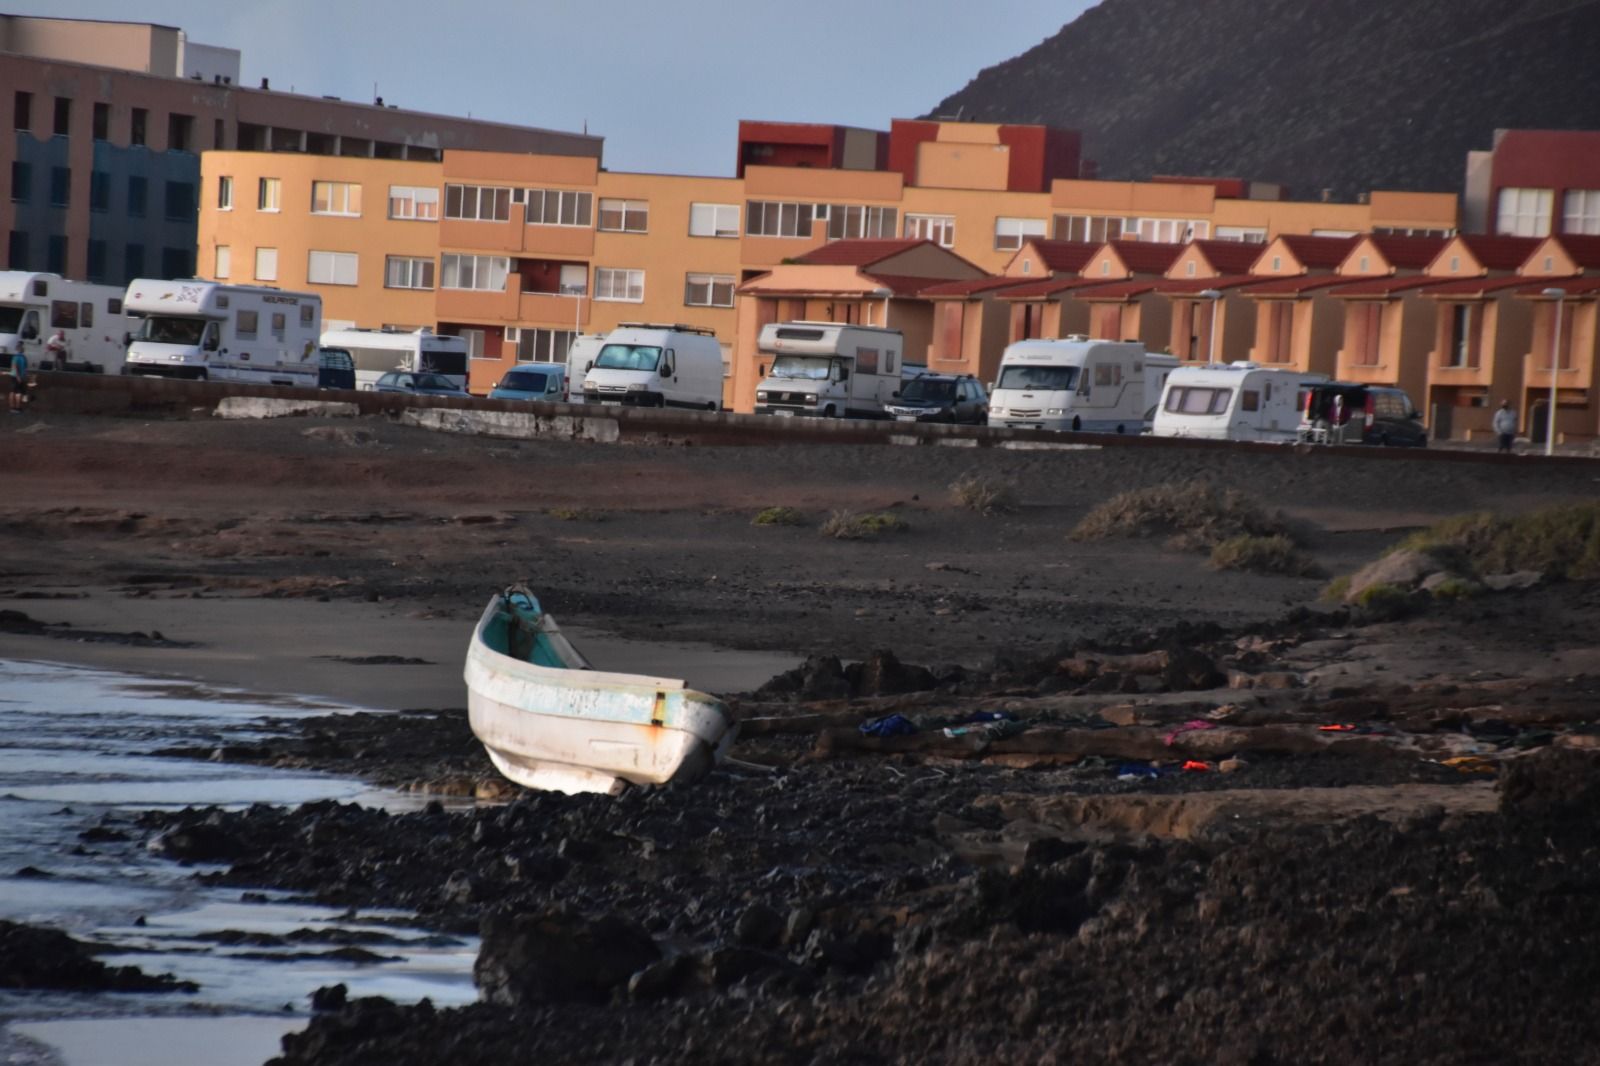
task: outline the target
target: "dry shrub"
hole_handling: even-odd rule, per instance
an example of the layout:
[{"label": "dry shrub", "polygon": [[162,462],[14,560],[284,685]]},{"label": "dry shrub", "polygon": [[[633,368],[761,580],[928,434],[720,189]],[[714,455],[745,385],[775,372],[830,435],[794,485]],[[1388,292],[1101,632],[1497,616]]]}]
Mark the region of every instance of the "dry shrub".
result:
[{"label": "dry shrub", "polygon": [[838,510],[833,512],[820,528],[821,534],[826,537],[849,540],[873,538],[884,532],[903,532],[909,529],[909,523],[898,516],[888,512],[857,514],[844,510]]},{"label": "dry shrub", "polygon": [[1219,489],[1206,482],[1168,483],[1121,493],[1092,510],[1069,534],[1073,540],[1088,541],[1125,537],[1167,536],[1167,546],[1177,550],[1210,550],[1223,541],[1240,536],[1268,537],[1277,536],[1292,537],[1293,531],[1280,517],[1267,513],[1258,503],[1235,489]]},{"label": "dry shrub", "polygon": [[751,524],[758,526],[799,526],[804,524],[804,517],[798,510],[788,507],[776,506],[766,508],[756,514]]},{"label": "dry shrub", "polygon": [[1394,550],[1418,550],[1432,555],[1456,570],[1480,575],[1533,571],[1568,579],[1589,579],[1600,577],[1600,503],[1593,502],[1553,507],[1509,517],[1482,512],[1452,517],[1407,537]]},{"label": "dry shrub", "polygon": [[1014,487],[1007,483],[970,474],[964,476],[949,486],[952,497],[958,505],[984,516],[1012,512],[1018,507]]},{"label": "dry shrub", "polygon": [[1217,570],[1235,570],[1302,577],[1318,576],[1321,572],[1312,559],[1298,549],[1290,538],[1284,535],[1258,536],[1245,534],[1219,542],[1211,551],[1210,566]]}]

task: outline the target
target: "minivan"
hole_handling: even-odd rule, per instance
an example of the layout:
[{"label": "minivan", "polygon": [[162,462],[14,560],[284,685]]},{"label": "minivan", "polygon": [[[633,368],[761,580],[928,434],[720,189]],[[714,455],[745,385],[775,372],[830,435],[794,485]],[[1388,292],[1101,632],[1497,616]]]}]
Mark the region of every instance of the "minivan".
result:
[{"label": "minivan", "polygon": [[1427,433],[1421,422],[1422,416],[1405,391],[1396,387],[1334,381],[1306,385],[1298,438],[1305,442],[1343,444],[1368,444],[1384,446],[1423,447],[1427,441]]},{"label": "minivan", "polygon": [[568,394],[566,363],[529,362],[516,364],[496,384],[489,394],[489,399],[498,399],[555,402],[565,402]]}]

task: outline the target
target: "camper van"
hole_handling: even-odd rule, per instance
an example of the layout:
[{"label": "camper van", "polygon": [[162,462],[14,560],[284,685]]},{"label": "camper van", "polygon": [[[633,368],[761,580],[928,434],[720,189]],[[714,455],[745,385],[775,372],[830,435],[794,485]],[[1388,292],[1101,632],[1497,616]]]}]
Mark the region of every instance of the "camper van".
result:
[{"label": "camper van", "polygon": [[893,399],[904,383],[902,367],[903,337],[899,330],[826,322],[798,321],[763,325],[758,338],[758,356],[763,363],[771,362],[757,388],[755,413],[791,416],[885,418],[885,404]]},{"label": "camper van", "polygon": [[676,324],[624,323],[607,334],[583,380],[585,402],[647,407],[670,407],[713,410],[720,408],[723,389],[722,350],[711,329]]},{"label": "camper van", "polygon": [[1154,436],[1289,443],[1296,439],[1306,387],[1326,380],[1324,375],[1281,369],[1266,369],[1250,362],[1181,367],[1170,374],[1151,428]]},{"label": "camper van", "polygon": [[0,270],[0,368],[9,367],[13,354],[22,353],[34,369],[76,370],[103,373],[117,373],[123,365],[129,321],[123,312],[124,290],[118,287],[66,280],[53,273]]},{"label": "camper van", "polygon": [[321,329],[321,297],[312,294],[194,280],[168,281],[135,278],[128,286],[124,303],[126,312],[141,319],[130,337],[125,372],[132,374],[317,387],[320,367],[316,353]]},{"label": "camper van", "polygon": [[1180,364],[1173,356],[1147,353],[1139,343],[1092,340],[1076,335],[1063,340],[1023,340],[1010,345],[1003,353],[998,378],[991,390],[988,425],[1004,427],[1139,434],[1146,429],[1168,375]]},{"label": "camper van", "polygon": [[468,373],[468,342],[462,337],[436,334],[425,328],[414,331],[357,329],[330,330],[321,335],[321,348],[346,351],[355,363],[356,388],[371,391],[378,378],[388,371],[423,372],[436,373],[449,378],[457,387],[466,388]]}]

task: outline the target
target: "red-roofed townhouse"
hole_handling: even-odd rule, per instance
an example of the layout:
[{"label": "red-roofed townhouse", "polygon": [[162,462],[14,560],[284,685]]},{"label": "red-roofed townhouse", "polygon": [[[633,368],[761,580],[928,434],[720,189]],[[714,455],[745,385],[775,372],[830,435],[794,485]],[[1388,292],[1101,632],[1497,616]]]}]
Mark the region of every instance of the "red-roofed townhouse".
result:
[{"label": "red-roofed townhouse", "polygon": [[1189,243],[1168,270],[1156,289],[1171,303],[1170,341],[1166,350],[1189,363],[1226,362],[1245,358],[1253,337],[1254,306],[1238,294],[1240,287],[1260,280],[1248,273],[1261,251],[1260,245],[1228,240],[1196,240]]},{"label": "red-roofed townhouse", "polygon": [[1360,238],[1335,271],[1341,277],[1361,280],[1331,289],[1332,295],[1344,304],[1343,342],[1337,352],[1336,377],[1340,380],[1394,386],[1404,389],[1415,404],[1423,404],[1427,382],[1427,363],[1434,336],[1436,305],[1419,293],[1432,280],[1422,272],[1445,245],[1445,237],[1370,235]]},{"label": "red-roofed townhouse", "polygon": [[[1553,236],[1541,241],[1517,272],[1528,283],[1516,291],[1519,297],[1532,301],[1532,323],[1523,362],[1521,410],[1525,415],[1524,425],[1534,442],[1545,442],[1552,381],[1552,355],[1556,366],[1556,440],[1589,439],[1600,433],[1600,409],[1595,380],[1595,364],[1600,355],[1600,332],[1596,332],[1600,308],[1600,236]],[[1560,319],[1559,339],[1556,335],[1556,318]]]},{"label": "red-roofed townhouse", "polygon": [[1096,339],[1137,341],[1148,350],[1161,351],[1169,345],[1171,330],[1171,303],[1156,291],[1156,286],[1184,250],[1182,244],[1123,240],[1107,241],[1084,268],[1083,278],[1096,283],[1090,287],[1071,289],[1063,295],[1066,300],[1086,304],[1089,308],[1089,336]]},{"label": "red-roofed townhouse", "polygon": [[736,336],[731,394],[734,410],[748,412],[754,408],[754,390],[764,371],[757,343],[761,327],[772,322],[805,320],[863,324],[901,330],[904,337],[904,360],[925,363],[933,336],[933,303],[920,297],[923,290],[942,282],[979,280],[988,277],[980,268],[929,240],[836,240],[746,281],[738,288]]},{"label": "red-roofed townhouse", "polygon": [[1080,274],[1103,245],[1099,242],[1033,239],[1027,240],[1004,269],[1004,275],[1018,283],[1016,287],[1003,290],[998,297],[1010,307],[1009,342],[1038,338],[1056,339],[1072,334],[1086,333],[1088,329],[1088,311],[1085,305],[1063,302],[1063,294],[1074,288],[1095,284]]},{"label": "red-roofed townhouse", "polygon": [[1336,355],[1343,325],[1340,305],[1328,295],[1328,290],[1345,279],[1334,273],[1360,238],[1350,237],[1283,235],[1268,243],[1258,256],[1250,271],[1261,280],[1241,291],[1256,302],[1255,341],[1248,358],[1265,366],[1288,368],[1333,376],[1336,368]]},{"label": "red-roofed townhouse", "polygon": [[[1512,298],[1513,290],[1528,283],[1515,274],[1540,242],[1532,237],[1462,235],[1450,239],[1424,272],[1437,282],[1418,291],[1437,304],[1434,342],[1427,361],[1427,390],[1422,405],[1435,439],[1469,439],[1490,434],[1493,410],[1503,398],[1515,404],[1522,393],[1521,379],[1531,319],[1529,303]],[[1526,425],[1526,411],[1521,411],[1521,424]]]},{"label": "red-roofed townhouse", "polygon": [[1012,308],[1000,299],[1005,292],[1027,282],[1003,276],[939,283],[921,290],[920,297],[933,303],[933,334],[927,355],[927,366],[936,373],[971,374],[986,382],[995,380],[1003,352],[1008,343]]}]

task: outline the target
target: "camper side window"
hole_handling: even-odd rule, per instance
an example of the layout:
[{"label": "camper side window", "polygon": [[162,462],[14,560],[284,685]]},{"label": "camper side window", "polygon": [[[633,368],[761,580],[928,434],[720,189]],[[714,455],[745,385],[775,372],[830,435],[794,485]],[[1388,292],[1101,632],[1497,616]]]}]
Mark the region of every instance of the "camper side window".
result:
[{"label": "camper side window", "polygon": [[58,300],[51,303],[51,328],[74,329],[78,327],[78,304],[73,301],[66,301]]},{"label": "camper side window", "polygon": [[1259,391],[1255,390],[1243,390],[1241,394],[1241,410],[1253,412],[1260,410],[1260,403],[1261,395]]},{"label": "camper side window", "polygon": [[1121,381],[1121,368],[1119,364],[1099,364],[1095,366],[1094,384],[1098,386],[1107,387],[1119,385]]},{"label": "camper side window", "polygon": [[856,351],[856,363],[859,373],[874,374],[878,373],[878,349],[858,347]]},{"label": "camper side window", "polygon": [[314,317],[314,309],[312,305],[308,304],[302,304],[299,309],[300,324],[303,326],[308,326],[312,324]]},{"label": "camper side window", "polygon": [[284,338],[286,329],[286,317],[284,313],[278,312],[272,313],[271,324],[272,336],[276,339],[281,340]]},{"label": "camper side window", "polygon": [[255,339],[258,327],[258,313],[253,310],[246,310],[242,309],[237,312],[236,323],[236,332],[240,338]]}]

